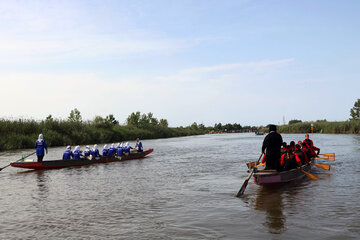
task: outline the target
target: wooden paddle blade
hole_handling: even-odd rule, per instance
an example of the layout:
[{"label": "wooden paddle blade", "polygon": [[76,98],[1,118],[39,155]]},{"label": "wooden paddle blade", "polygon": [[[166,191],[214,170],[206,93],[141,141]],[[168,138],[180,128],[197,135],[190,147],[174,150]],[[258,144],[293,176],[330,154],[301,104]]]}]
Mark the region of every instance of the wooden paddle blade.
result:
[{"label": "wooden paddle blade", "polygon": [[332,166],[325,164],[321,164],[316,163],[312,164],[319,168],[326,170],[328,170],[329,171],[331,167]]},{"label": "wooden paddle blade", "polygon": [[305,175],[314,180],[319,180],[321,179],[317,176],[303,170],[303,169],[299,170],[305,174]]},{"label": "wooden paddle blade", "polygon": [[256,166],[257,167],[261,167],[265,166],[265,163],[261,163]]},{"label": "wooden paddle blade", "polygon": [[248,184],[249,179],[246,179],[243,184],[236,196],[237,197],[241,197],[243,194]]},{"label": "wooden paddle blade", "polygon": [[322,154],[318,154],[321,155],[328,156],[335,157],[335,153],[326,153]]},{"label": "wooden paddle blade", "polygon": [[255,161],[253,162],[246,163],[246,164],[249,169],[254,167],[256,162]]},{"label": "wooden paddle blade", "polygon": [[315,160],[319,160],[320,159],[324,160],[335,161],[335,157],[331,157],[325,156],[323,157],[316,157]]}]

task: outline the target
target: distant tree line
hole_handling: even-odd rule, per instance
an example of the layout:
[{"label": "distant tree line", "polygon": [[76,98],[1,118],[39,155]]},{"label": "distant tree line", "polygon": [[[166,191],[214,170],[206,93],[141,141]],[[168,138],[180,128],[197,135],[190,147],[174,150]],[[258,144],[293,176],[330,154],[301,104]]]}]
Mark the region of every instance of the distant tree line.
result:
[{"label": "distant tree line", "polygon": [[27,148],[32,148],[36,139],[38,138],[39,133],[43,133],[49,147],[50,146],[81,145],[88,144],[118,142],[132,140],[139,138],[144,139],[165,138],[203,134],[208,131],[204,128],[191,126],[174,128],[168,127],[168,120],[155,118],[151,112],[147,114],[141,114],[140,112],[132,113],[127,117],[125,125],[120,125],[118,119],[117,121],[112,113],[105,117],[95,116],[93,120],[87,121],[83,121],[80,111],[75,108],[70,113],[67,119],[54,119],[52,115],[48,115],[45,120],[39,121],[23,119],[12,120],[6,119],[0,119],[0,150]]},{"label": "distant tree line", "polygon": [[[291,120],[288,125],[279,126],[279,132],[286,133],[309,133],[313,131],[315,133],[319,133],[352,134],[360,134],[360,99],[357,99],[354,104],[354,105],[350,110],[350,116],[349,120],[345,121],[330,122],[325,119],[323,120],[317,120],[314,122],[303,122],[300,120]],[[311,129],[311,125],[313,125],[313,129]]]}]

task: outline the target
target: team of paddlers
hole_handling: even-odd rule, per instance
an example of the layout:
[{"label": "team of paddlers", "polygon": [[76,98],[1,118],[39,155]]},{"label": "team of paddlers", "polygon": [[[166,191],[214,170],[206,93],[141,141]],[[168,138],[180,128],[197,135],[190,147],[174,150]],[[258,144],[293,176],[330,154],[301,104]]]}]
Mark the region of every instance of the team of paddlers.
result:
[{"label": "team of paddlers", "polygon": [[266,164],[266,169],[270,170],[271,169],[279,171],[284,171],[299,167],[305,164],[309,163],[311,158],[317,157],[320,152],[320,149],[314,146],[313,141],[309,139],[309,135],[307,133],[305,136],[305,140],[296,142],[298,143],[296,145],[294,141],[291,141],[289,145],[285,142],[284,143],[280,134],[276,132],[276,125],[270,125],[269,129],[270,131],[263,141],[262,152],[264,156],[261,162]]},{"label": "team of paddlers", "polygon": [[[111,145],[109,149],[107,145],[104,145],[101,155],[98,149],[98,145],[94,145],[92,150],[88,145],[83,153],[80,149],[80,145],[75,147],[74,151],[71,150],[71,146],[68,146],[63,154],[63,160],[69,160],[74,159],[74,160],[83,158],[90,159],[100,157],[122,156],[130,154],[131,151],[143,152],[143,147],[142,143],[138,137],[136,140],[136,144],[134,148],[130,146],[129,142],[124,143],[118,143],[115,148],[115,143]],[[46,142],[43,137],[43,134],[40,134],[38,139],[36,140],[35,145],[38,162],[42,162],[44,155],[48,153],[47,146]]]},{"label": "team of paddlers", "polygon": [[85,146],[87,147],[83,153],[80,149],[80,146],[76,146],[73,152],[71,150],[71,146],[67,146],[66,150],[63,155],[63,160],[67,160],[85,158],[91,159],[92,158],[101,157],[121,156],[130,154],[133,148],[134,149],[138,152],[142,152],[143,151],[143,147],[141,141],[137,138],[135,148],[131,147],[128,141],[126,144],[120,143],[119,142],[115,148],[115,146],[114,142],[110,147],[109,149],[107,145],[104,145],[102,152],[102,156],[100,153],[98,149],[98,145],[94,145],[93,150],[92,148],[91,150],[89,146]]}]

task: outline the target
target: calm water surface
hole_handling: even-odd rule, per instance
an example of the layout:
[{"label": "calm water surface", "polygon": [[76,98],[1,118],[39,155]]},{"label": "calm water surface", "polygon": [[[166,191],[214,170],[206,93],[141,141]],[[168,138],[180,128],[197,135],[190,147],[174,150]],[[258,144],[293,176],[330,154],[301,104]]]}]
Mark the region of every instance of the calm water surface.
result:
[{"label": "calm water surface", "polygon": [[[360,239],[360,166],[360,135],[312,135],[311,137],[322,152],[336,152],[336,161],[331,163],[333,167],[330,172],[313,168],[312,173],[320,176],[319,182],[306,179],[299,182],[274,188],[265,188],[250,182],[243,197],[239,199],[235,195],[248,175],[245,162],[258,160],[264,136],[256,136],[252,134],[225,134],[142,141],[145,147],[151,147],[156,150],[146,159],[44,171],[29,171],[8,167],[0,172],[1,193],[0,198],[0,239],[174,239]],[[0,158],[1,167],[33,150],[23,150],[14,152],[2,152]],[[62,156],[64,148],[50,148],[45,160],[56,159]],[[303,135],[283,135],[284,141],[299,140],[303,139]]]}]

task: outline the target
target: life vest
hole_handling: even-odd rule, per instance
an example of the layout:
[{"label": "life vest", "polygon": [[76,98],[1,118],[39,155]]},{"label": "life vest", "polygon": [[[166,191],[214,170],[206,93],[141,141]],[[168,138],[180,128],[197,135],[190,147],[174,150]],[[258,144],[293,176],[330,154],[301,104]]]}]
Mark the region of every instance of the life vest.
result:
[{"label": "life vest", "polygon": [[294,153],[296,161],[299,165],[304,165],[304,164],[309,162],[308,158],[304,152],[300,149],[296,149],[293,153]]},{"label": "life vest", "polygon": [[295,155],[291,152],[287,152],[289,151],[285,152],[281,157],[280,164],[283,168],[285,164],[288,161],[295,161]]}]

